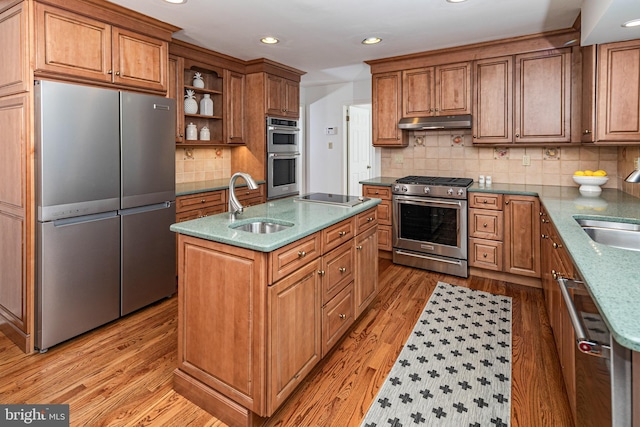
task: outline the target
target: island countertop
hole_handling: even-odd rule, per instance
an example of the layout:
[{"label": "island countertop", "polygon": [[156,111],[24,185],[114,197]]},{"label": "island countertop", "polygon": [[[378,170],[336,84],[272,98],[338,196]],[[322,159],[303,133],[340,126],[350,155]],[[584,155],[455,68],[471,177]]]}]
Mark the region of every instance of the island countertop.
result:
[{"label": "island countertop", "polygon": [[[271,201],[258,205],[244,208],[244,212],[238,215],[233,219],[228,212],[178,223],[171,225],[170,230],[178,233],[262,252],[271,252],[286,245],[374,207],[380,203],[380,199],[372,198],[352,207],[348,207],[326,204],[296,201],[297,196]],[[289,228],[273,233],[261,234],[238,230],[233,228],[259,220],[279,224],[293,224]]]}]

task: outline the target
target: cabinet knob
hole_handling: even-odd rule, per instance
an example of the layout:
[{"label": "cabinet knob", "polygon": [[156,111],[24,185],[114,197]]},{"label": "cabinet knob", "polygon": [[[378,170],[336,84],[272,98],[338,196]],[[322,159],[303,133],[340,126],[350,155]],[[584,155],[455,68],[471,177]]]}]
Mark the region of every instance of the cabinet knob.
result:
[{"label": "cabinet knob", "polygon": [[591,134],[591,130],[586,129],[586,130],[583,131],[583,135],[587,135]]},{"label": "cabinet knob", "polygon": [[486,258],[487,258],[487,253],[483,253],[483,257]]},{"label": "cabinet knob", "polygon": [[508,200],[506,202],[505,200],[505,205],[507,205],[511,202]]},{"label": "cabinet knob", "polygon": [[515,137],[519,137],[519,133],[517,133],[516,132]]},{"label": "cabinet knob", "polygon": [[546,239],[550,238],[549,237],[548,235],[543,234],[542,233],[541,238]]},{"label": "cabinet knob", "polygon": [[112,73],[113,75],[113,71],[112,70],[108,70],[107,74],[111,75]]},{"label": "cabinet knob", "polygon": [[363,246],[361,245],[359,245],[357,246],[356,247],[357,250],[362,250],[363,248]]},{"label": "cabinet knob", "polygon": [[543,218],[541,220],[542,223],[547,223],[550,221]]},{"label": "cabinet knob", "polygon": [[338,271],[342,273],[346,272],[346,268],[345,267],[341,267],[337,269],[340,270]]},{"label": "cabinet knob", "polygon": [[325,271],[323,270],[318,270],[318,274],[321,276],[325,275]]},{"label": "cabinet knob", "polygon": [[557,249],[562,247],[562,245],[558,245],[560,244],[554,242],[552,245],[554,249]]},{"label": "cabinet knob", "polygon": [[346,315],[344,314],[339,314],[339,318],[342,319],[346,319]]},{"label": "cabinet knob", "polygon": [[116,76],[120,76],[120,72],[118,70],[115,74]]},{"label": "cabinet knob", "polygon": [[488,203],[488,202],[485,198],[483,201],[484,204]]},{"label": "cabinet knob", "polygon": [[206,199],[201,199],[201,203],[205,203],[206,201]]},{"label": "cabinet knob", "polygon": [[298,251],[298,257],[301,258],[306,256],[306,252],[304,251]]},{"label": "cabinet knob", "polygon": [[346,235],[348,233],[345,231],[341,231],[337,234],[339,234],[340,237],[341,235],[341,237]]},{"label": "cabinet knob", "polygon": [[483,226],[485,229],[487,227],[487,223],[484,223]]}]

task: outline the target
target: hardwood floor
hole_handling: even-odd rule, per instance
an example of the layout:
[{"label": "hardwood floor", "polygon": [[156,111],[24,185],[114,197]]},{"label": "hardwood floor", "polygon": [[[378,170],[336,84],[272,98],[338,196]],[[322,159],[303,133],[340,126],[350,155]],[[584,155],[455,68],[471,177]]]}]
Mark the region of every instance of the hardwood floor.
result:
[{"label": "hardwood floor", "polygon": [[[358,426],[405,342],[437,281],[441,281],[513,297],[513,336],[512,427],[550,426],[557,427],[573,425],[541,291],[500,281],[474,277],[465,279],[394,265],[388,260],[380,258],[380,276],[381,292],[370,308],[329,355],[320,363],[292,396],[268,422],[268,427],[301,426]],[[176,364],[177,319],[177,298],[172,298],[51,349],[45,354],[25,355],[0,333],[0,403],[69,403],[72,426],[221,426],[225,425],[172,390],[172,372]]]}]

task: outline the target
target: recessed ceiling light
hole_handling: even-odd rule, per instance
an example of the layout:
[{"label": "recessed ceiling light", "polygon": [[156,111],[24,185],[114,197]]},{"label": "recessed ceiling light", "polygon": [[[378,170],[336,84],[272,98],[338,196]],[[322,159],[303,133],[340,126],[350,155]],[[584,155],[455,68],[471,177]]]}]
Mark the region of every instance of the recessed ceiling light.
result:
[{"label": "recessed ceiling light", "polygon": [[640,26],[640,19],[633,19],[622,24],[621,26],[627,28]]},{"label": "recessed ceiling light", "polygon": [[362,44],[369,45],[380,43],[382,40],[381,38],[377,37],[368,37],[362,41]]},{"label": "recessed ceiling light", "polygon": [[261,42],[265,44],[275,44],[279,42],[280,41],[276,38],[274,37],[268,36],[260,39]]},{"label": "recessed ceiling light", "polygon": [[183,4],[187,2],[187,0],[164,0],[165,2],[173,4]]}]

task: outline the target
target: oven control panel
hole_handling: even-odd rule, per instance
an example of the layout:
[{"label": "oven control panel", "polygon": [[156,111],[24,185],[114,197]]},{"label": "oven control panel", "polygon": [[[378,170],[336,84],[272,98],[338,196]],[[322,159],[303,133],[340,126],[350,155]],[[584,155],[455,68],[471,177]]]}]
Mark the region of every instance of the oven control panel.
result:
[{"label": "oven control panel", "polygon": [[437,197],[444,198],[463,199],[467,199],[467,188],[442,186],[434,186],[415,184],[394,184],[392,188],[392,193],[398,195],[409,195],[418,196]]}]

